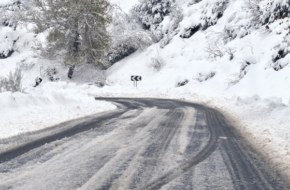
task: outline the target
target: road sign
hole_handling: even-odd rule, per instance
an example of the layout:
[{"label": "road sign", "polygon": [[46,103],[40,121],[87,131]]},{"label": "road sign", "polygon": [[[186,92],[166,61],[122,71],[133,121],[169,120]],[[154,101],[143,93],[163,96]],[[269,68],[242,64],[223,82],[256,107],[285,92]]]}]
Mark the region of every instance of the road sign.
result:
[{"label": "road sign", "polygon": [[135,75],[131,76],[131,81],[141,81],[142,79],[142,77],[140,76],[133,76]]},{"label": "road sign", "polygon": [[142,80],[142,76],[137,76],[133,75],[132,77],[131,75],[131,81],[135,82],[134,83],[134,86],[138,87],[137,86],[137,81],[141,81]]}]

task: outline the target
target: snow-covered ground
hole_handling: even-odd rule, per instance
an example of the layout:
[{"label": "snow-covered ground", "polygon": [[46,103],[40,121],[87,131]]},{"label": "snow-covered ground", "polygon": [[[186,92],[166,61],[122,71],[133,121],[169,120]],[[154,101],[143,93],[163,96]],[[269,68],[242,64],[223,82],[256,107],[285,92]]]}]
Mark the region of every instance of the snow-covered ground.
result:
[{"label": "snow-covered ground", "polygon": [[[277,71],[272,57],[277,55],[278,50],[288,45],[286,34],[290,25],[288,17],[276,20],[269,24],[269,30],[264,26],[256,30],[243,27],[250,21],[244,9],[245,0],[230,0],[221,18],[217,20],[216,25],[211,26],[205,31],[200,30],[189,38],[179,38],[191,25],[202,21],[198,20],[204,9],[208,9],[207,4],[211,0],[204,0],[197,4],[188,6],[193,0],[181,0],[176,2],[183,8],[183,20],[179,25],[178,34],[174,36],[168,45],[161,49],[160,44],[155,44],[142,51],[138,51],[126,58],[116,63],[106,72],[107,78],[107,86],[100,88],[94,86],[82,85],[81,83],[94,80],[94,74],[90,74],[88,79],[69,81],[66,77],[67,69],[56,63],[34,58],[30,48],[33,35],[26,33],[24,28],[22,32],[3,29],[0,33],[0,50],[5,49],[4,44],[5,35],[8,31],[12,41],[19,36],[19,52],[15,52],[10,58],[0,61],[0,76],[5,76],[18,66],[24,67],[24,85],[28,94],[14,93],[0,93],[0,139],[24,132],[41,129],[71,119],[114,108],[113,105],[102,102],[96,102],[93,97],[96,96],[173,98],[196,102],[216,108],[222,112],[230,119],[232,123],[256,148],[269,157],[272,162],[290,177],[290,132],[290,54],[279,60],[275,64],[280,64],[282,68]],[[209,44],[218,39],[223,39],[224,28],[241,28],[232,30],[237,33],[237,37],[220,46],[222,52],[226,48],[234,50],[234,57],[230,61],[230,55],[224,52],[224,56],[213,59],[208,59],[208,55],[205,51]],[[46,81],[37,88],[33,88],[35,77],[40,76],[43,69],[56,66],[59,70],[58,76],[63,82],[57,82],[51,83]],[[129,12],[130,7],[139,2],[135,0],[110,0],[114,3],[118,4],[125,12]],[[152,58],[163,58],[165,65],[158,71],[151,66]],[[133,83],[130,79],[131,75],[142,75],[142,81],[138,83],[138,88],[133,88]],[[162,23],[163,30],[167,31],[170,20],[167,16]],[[177,87],[178,83],[189,81],[185,86]],[[6,42],[11,45],[11,40]]]},{"label": "snow-covered ground", "polygon": [[115,106],[109,103],[97,101],[92,97],[90,97],[83,92],[91,87],[88,85],[77,85],[73,83],[60,82],[56,83],[47,83],[42,85],[34,91],[30,91],[29,94],[5,92],[0,94],[0,138],[6,138],[23,133],[30,132],[53,126],[60,123],[94,114],[100,112],[111,110],[116,108]]}]

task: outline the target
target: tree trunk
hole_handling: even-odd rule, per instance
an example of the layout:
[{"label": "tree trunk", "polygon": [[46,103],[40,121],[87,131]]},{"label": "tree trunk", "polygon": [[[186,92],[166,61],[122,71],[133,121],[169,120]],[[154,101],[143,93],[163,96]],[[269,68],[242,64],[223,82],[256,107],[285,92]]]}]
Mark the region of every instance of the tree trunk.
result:
[{"label": "tree trunk", "polygon": [[75,66],[70,66],[69,69],[68,74],[68,78],[71,79],[72,79],[73,74],[74,72]]}]

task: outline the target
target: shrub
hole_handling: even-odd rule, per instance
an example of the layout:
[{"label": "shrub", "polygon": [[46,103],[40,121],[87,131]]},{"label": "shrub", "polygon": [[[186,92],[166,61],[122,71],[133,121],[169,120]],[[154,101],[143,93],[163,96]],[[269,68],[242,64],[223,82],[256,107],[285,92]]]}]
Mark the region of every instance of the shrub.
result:
[{"label": "shrub", "polygon": [[140,3],[133,7],[132,11],[141,23],[144,29],[147,30],[151,31],[153,35],[156,42],[158,42],[163,38],[165,34],[169,32],[170,34],[170,31],[163,31],[162,28],[161,24],[166,16],[170,16],[171,25],[169,28],[169,30],[173,31],[178,27],[180,22],[182,21],[183,17],[182,11],[175,2],[176,1],[168,0],[141,0]]},{"label": "shrub", "polygon": [[16,68],[13,74],[12,70],[7,77],[1,77],[0,80],[0,92],[2,92],[9,91],[14,93],[15,92],[24,92],[24,88],[22,86],[22,80],[23,76],[20,69],[18,68]]},{"label": "shrub", "polygon": [[142,30],[137,30],[139,31],[135,31],[118,36],[119,37],[115,39],[113,47],[111,52],[109,52],[108,57],[108,61],[109,61],[111,65],[117,62],[130,55],[139,49],[142,50],[153,44],[153,40],[154,41],[150,32]]},{"label": "shrub", "polygon": [[57,73],[57,71],[55,67],[48,67],[46,70],[46,75],[51,82],[58,80],[60,79],[55,76]]},{"label": "shrub", "polygon": [[190,80],[186,79],[182,81],[177,83],[177,87],[185,86],[189,81]]},{"label": "shrub", "polygon": [[205,47],[204,51],[206,52],[208,59],[216,60],[218,57],[222,57],[226,54],[228,54],[230,56],[230,60],[232,60],[234,57],[234,53],[236,52],[236,48],[234,47],[226,47],[222,44],[223,45],[218,45],[217,42],[214,42],[212,45],[212,42],[209,42],[207,47]]},{"label": "shrub", "polygon": [[22,70],[29,70],[36,65],[33,63],[27,63],[25,59],[23,60],[22,60],[18,63],[17,64],[18,67]]},{"label": "shrub", "polygon": [[150,29],[151,31],[157,28],[159,24],[163,21],[164,17],[170,13],[172,2],[169,0],[141,0],[140,3],[133,7],[133,9],[137,14],[139,19],[143,25],[145,29]]},{"label": "shrub", "polygon": [[204,0],[206,1],[201,1],[200,8],[199,6],[197,13],[196,11],[195,15],[198,19],[197,20],[193,22],[183,30],[180,36],[182,38],[189,38],[193,35],[198,31],[201,30],[205,30],[209,27],[215,25],[219,19],[223,16],[224,12],[226,9],[229,2],[229,0]]},{"label": "shrub", "polygon": [[[288,41],[284,40],[281,44],[279,44],[273,48],[275,51],[273,55],[272,56],[272,63],[269,65],[276,71],[278,71],[282,69],[288,65],[289,65],[289,58],[288,54],[290,53],[290,48],[288,48],[290,44]],[[288,58],[285,57],[287,56]]]},{"label": "shrub", "polygon": [[151,66],[154,70],[159,71],[164,67],[165,63],[164,59],[160,56],[156,56],[158,57],[152,57],[151,59],[150,68]]},{"label": "shrub", "polygon": [[194,79],[200,82],[202,82],[214,77],[216,74],[216,72],[212,71],[214,72],[204,73],[198,73],[196,78]]},{"label": "shrub", "polygon": [[34,88],[35,87],[36,87],[42,82],[42,78],[38,77],[36,77],[35,82]]},{"label": "shrub", "polygon": [[242,61],[241,66],[240,72],[232,75],[231,74],[232,78],[229,78],[227,84],[228,84],[228,88],[240,82],[240,80],[242,80],[247,73],[247,67],[252,63],[247,62],[243,62]]},{"label": "shrub", "polygon": [[111,65],[117,62],[130,55],[139,49],[143,50],[149,46],[154,42],[153,34],[148,31],[143,29],[140,22],[134,12],[130,13],[129,15],[125,13],[116,5],[114,5],[112,10],[113,19],[113,23],[110,27],[110,31],[112,36],[112,47],[107,56],[109,65]]}]

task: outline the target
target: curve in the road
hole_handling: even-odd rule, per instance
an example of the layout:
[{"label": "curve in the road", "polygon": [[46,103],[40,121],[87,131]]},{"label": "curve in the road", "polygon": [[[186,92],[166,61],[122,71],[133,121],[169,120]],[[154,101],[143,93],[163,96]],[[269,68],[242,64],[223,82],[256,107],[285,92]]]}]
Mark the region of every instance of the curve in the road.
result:
[{"label": "curve in the road", "polygon": [[[33,150],[41,150],[44,145],[63,139],[78,141],[78,134],[88,135],[90,130],[97,129],[98,135],[107,134],[122,127],[118,120],[127,121],[125,133],[115,135],[114,139],[110,139],[107,149],[98,149],[99,155],[95,155],[94,163],[84,165],[90,168],[95,168],[96,171],[91,171],[86,174],[81,184],[73,185],[76,181],[72,178],[70,190],[82,187],[82,189],[178,189],[248,189],[252,190],[263,189],[271,189],[275,190],[290,189],[289,185],[281,175],[255,150],[251,146],[229,123],[225,117],[216,110],[202,105],[176,100],[152,99],[106,98],[96,98],[100,100],[109,101],[118,105],[118,110],[92,118],[84,124],[74,125],[61,131],[39,138],[7,151],[0,153],[0,178],[4,167],[9,180],[13,175],[20,175],[21,171],[26,172],[24,167],[33,168],[29,164],[35,162],[39,163],[38,159],[52,151],[55,147],[39,152]],[[178,159],[169,158],[164,155],[175,156],[178,145],[176,144],[177,138],[181,133],[182,124],[186,118],[187,108],[196,110],[196,117],[194,126],[190,126],[184,134],[185,138],[189,139],[182,155],[177,155]],[[164,169],[168,163],[175,163],[168,169]],[[10,188],[14,185],[4,185],[0,187]],[[49,186],[50,189],[59,189],[59,185],[54,187]],[[141,129],[147,132],[138,135]],[[20,171],[8,169],[12,166]],[[115,165],[115,170],[110,167],[106,165]],[[23,186],[18,186],[13,189],[21,189]],[[97,147],[92,146],[90,150],[93,151]],[[121,149],[124,153],[117,154]],[[140,144],[140,148],[133,143]],[[111,168],[108,172],[107,167]],[[214,171],[219,173],[210,173]],[[29,183],[25,181],[20,183]]]}]

